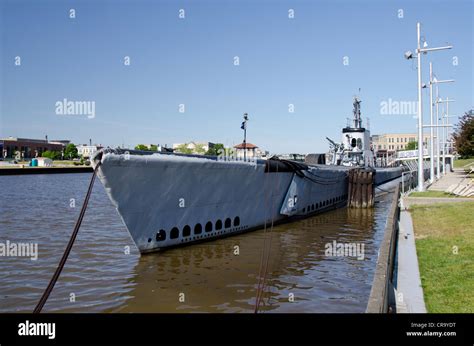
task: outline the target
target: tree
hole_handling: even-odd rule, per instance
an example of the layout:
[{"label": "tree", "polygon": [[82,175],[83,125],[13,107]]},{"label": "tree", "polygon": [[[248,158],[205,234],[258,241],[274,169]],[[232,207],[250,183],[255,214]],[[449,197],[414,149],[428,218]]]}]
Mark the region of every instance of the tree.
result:
[{"label": "tree", "polygon": [[52,160],[56,160],[60,158],[61,158],[61,153],[56,151],[51,151],[47,150],[49,151],[44,151],[41,156],[42,157],[48,158]]},{"label": "tree", "polygon": [[[181,144],[175,148],[175,152],[186,154],[195,154],[206,155],[205,145],[206,144],[190,142],[192,143],[185,143]],[[191,145],[189,144],[194,144],[194,148],[193,149]]]},{"label": "tree", "polygon": [[137,150],[148,151],[149,149],[146,145],[142,144],[137,144],[139,145],[135,146],[135,150]]},{"label": "tree", "polygon": [[472,109],[462,116],[455,128],[455,131],[453,135],[455,146],[459,155],[464,158],[474,156],[474,110]]},{"label": "tree", "polygon": [[224,152],[224,145],[220,143],[216,143],[214,146],[209,148],[205,155],[217,156],[222,153]]},{"label": "tree", "polygon": [[196,144],[194,149],[193,151],[194,153],[204,155],[206,152],[205,148],[204,150],[204,145],[202,144]]},{"label": "tree", "polygon": [[418,143],[417,141],[411,141],[413,142],[409,142],[406,146],[406,150],[413,150],[417,149]]},{"label": "tree", "polygon": [[180,153],[187,154],[192,154],[193,152],[193,150],[189,148],[187,143],[183,143],[185,144],[181,144],[175,148],[175,151]]},{"label": "tree", "polygon": [[64,157],[69,159],[73,159],[78,157],[78,151],[75,145],[71,143],[69,143],[66,147],[64,151]]},{"label": "tree", "polygon": [[154,144],[151,144],[150,146],[150,150],[153,151],[158,151],[158,146]]}]

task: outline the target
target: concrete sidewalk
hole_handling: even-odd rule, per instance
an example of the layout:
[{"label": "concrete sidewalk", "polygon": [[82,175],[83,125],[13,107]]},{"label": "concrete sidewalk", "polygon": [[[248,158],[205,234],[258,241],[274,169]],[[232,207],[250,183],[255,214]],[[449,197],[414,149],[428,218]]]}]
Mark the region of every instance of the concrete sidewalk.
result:
[{"label": "concrete sidewalk", "polygon": [[448,171],[446,175],[442,175],[440,179],[436,181],[428,187],[428,191],[447,191],[450,186],[466,183],[471,180],[467,176],[466,172],[461,168],[455,168],[453,172],[449,172]]}]

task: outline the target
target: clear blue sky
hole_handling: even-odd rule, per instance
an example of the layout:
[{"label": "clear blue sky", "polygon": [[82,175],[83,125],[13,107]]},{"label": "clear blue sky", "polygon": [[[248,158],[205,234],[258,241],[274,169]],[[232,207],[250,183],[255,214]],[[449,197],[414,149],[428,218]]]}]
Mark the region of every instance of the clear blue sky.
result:
[{"label": "clear blue sky", "polygon": [[[380,103],[385,100],[416,101],[416,62],[404,60],[403,52],[416,49],[416,22],[421,21],[428,46],[454,44],[454,50],[431,53],[423,57],[423,79],[428,82],[428,61],[432,61],[437,75],[442,79],[455,78],[457,83],[441,86],[441,96],[455,98],[457,102],[449,108],[452,113],[458,115],[473,107],[473,1],[271,1],[267,0],[233,1],[173,0],[165,1],[43,1],[1,0],[0,30],[0,135],[36,138],[69,139],[76,143],[93,142],[111,146],[133,146],[139,143],[168,143],[206,140],[231,145],[241,142],[243,134],[240,125],[243,112],[249,112],[248,141],[272,152],[322,152],[327,150],[326,136],[339,140],[341,127],[351,115],[352,97],[361,89],[363,117],[370,117],[371,134],[393,132],[416,132],[416,120],[410,115],[380,115]],[[75,101],[96,101],[96,117],[56,115],[54,103],[65,98]],[[130,67],[123,64],[124,55],[132,58]],[[185,9],[186,19],[178,19],[178,10]],[[70,8],[76,9],[76,19],[69,19]],[[295,9],[295,19],[288,19],[289,8]],[[240,66],[234,66],[233,56],[240,57]],[[15,66],[15,56],[21,56],[21,66]],[[290,103],[295,105],[295,113],[287,112]],[[185,113],[179,113],[178,106],[185,103]],[[459,64],[453,67],[452,56],[457,56]],[[403,9],[404,19],[398,18],[398,9]],[[349,57],[349,65],[343,65],[343,56]],[[423,117],[428,120],[428,102]]]}]

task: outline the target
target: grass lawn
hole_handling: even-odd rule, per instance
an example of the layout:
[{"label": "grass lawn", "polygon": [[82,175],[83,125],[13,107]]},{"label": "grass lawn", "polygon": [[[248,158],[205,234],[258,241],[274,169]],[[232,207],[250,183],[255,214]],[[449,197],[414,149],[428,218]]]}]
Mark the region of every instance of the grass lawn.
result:
[{"label": "grass lawn", "polygon": [[414,192],[410,193],[409,197],[452,197],[454,198],[458,196],[447,193],[443,191],[425,191],[423,192]]},{"label": "grass lawn", "polygon": [[70,160],[54,160],[53,163],[55,165],[74,165],[74,161]]},{"label": "grass lawn", "polygon": [[467,159],[462,159],[454,160],[454,168],[461,168],[469,164],[474,164],[474,158],[471,158]]},{"label": "grass lawn", "polygon": [[411,207],[411,212],[414,224],[417,252],[425,301],[428,312],[437,313],[474,313],[474,202],[461,202],[452,204],[416,205]]}]

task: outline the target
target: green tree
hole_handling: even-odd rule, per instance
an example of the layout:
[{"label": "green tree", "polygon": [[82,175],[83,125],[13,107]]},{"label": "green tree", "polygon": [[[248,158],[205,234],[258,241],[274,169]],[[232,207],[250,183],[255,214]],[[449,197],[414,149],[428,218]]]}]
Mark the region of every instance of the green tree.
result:
[{"label": "green tree", "polygon": [[149,150],[147,146],[143,144],[137,144],[139,145],[135,146],[135,150],[149,151],[147,150]]},{"label": "green tree", "polygon": [[153,144],[150,145],[150,150],[153,151],[158,151],[158,146]]},{"label": "green tree", "polygon": [[406,150],[413,150],[417,149],[418,143],[417,141],[411,141],[413,142],[409,142],[406,146]]},{"label": "green tree", "polygon": [[175,150],[177,152],[185,154],[192,154],[193,152],[194,151],[186,146],[188,146],[187,142],[176,147]]},{"label": "green tree", "polygon": [[204,154],[206,155],[217,156],[224,152],[225,149],[223,144],[219,143],[217,143],[212,147],[210,147],[208,151]]},{"label": "green tree", "polygon": [[463,115],[456,126],[455,131],[453,136],[456,148],[459,155],[464,158],[468,158],[474,156],[474,110],[472,109]]},{"label": "green tree", "polygon": [[69,159],[73,159],[78,157],[78,151],[75,145],[71,143],[69,143],[66,147],[64,151],[64,157]]},{"label": "green tree", "polygon": [[52,160],[56,160],[60,158],[61,158],[61,153],[56,151],[48,151],[50,150],[43,152],[41,156],[46,158],[50,158]]},{"label": "green tree", "polygon": [[202,144],[197,144],[196,143],[195,148],[193,151],[194,153],[204,155],[206,152],[205,148],[204,150],[204,145]]}]

